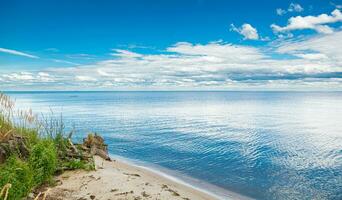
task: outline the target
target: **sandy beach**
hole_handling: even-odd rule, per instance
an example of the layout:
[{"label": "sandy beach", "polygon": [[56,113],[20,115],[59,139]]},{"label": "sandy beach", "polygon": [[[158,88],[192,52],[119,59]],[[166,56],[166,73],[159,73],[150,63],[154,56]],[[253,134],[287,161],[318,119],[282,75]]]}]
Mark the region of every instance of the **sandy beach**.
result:
[{"label": "sandy beach", "polygon": [[168,179],[155,173],[117,160],[113,161],[106,161],[99,157],[95,157],[96,169],[95,171],[85,171],[81,170],[75,171],[68,171],[57,177],[57,186],[49,189],[47,199],[80,200],[94,199],[101,200],[124,200],[154,199],[171,200],[175,199],[186,200],[190,199],[197,200],[213,200],[217,198],[206,193]]}]

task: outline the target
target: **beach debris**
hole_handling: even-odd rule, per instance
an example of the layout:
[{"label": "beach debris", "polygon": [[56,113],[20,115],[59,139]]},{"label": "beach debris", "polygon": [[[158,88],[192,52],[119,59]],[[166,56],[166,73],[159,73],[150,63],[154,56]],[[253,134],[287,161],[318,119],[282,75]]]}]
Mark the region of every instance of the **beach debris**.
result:
[{"label": "beach debris", "polygon": [[75,146],[72,142],[70,138],[68,138],[68,142],[74,152],[78,154],[79,152]]},{"label": "beach debris", "polygon": [[[83,139],[83,143],[79,144],[75,143],[72,142],[70,138],[66,139],[67,144],[65,152],[59,152],[61,159],[67,162],[77,162],[94,163],[94,156],[96,155],[104,159],[109,161],[111,160],[108,154],[107,146],[104,142],[104,139],[100,136],[95,133],[95,134],[90,133],[87,137]],[[63,166],[58,169],[58,171],[70,170],[74,170],[72,165],[70,166]],[[1,149],[0,147],[0,151],[1,153]]]},{"label": "beach debris", "polygon": [[38,199],[45,200],[47,196],[47,195],[50,190],[51,189],[48,189],[44,192],[39,192],[39,194],[33,199],[36,200],[40,200]]},{"label": "beach debris", "polygon": [[135,191],[131,191],[129,192],[124,192],[115,194],[115,196],[119,196],[124,195],[133,194],[134,192]]},{"label": "beach debris", "polygon": [[92,200],[96,198],[96,196],[94,195],[90,195],[90,197]]},{"label": "beach debris", "polygon": [[119,190],[115,188],[113,188],[112,187],[111,192],[117,192]]},{"label": "beach debris", "polygon": [[139,174],[129,173],[122,173],[129,176],[141,177]]},{"label": "beach debris", "polygon": [[167,185],[163,184],[162,185],[162,189],[167,189],[169,187]]},{"label": "beach debris", "polygon": [[151,196],[144,191],[140,194],[144,197],[149,197]]},{"label": "beach debris", "polygon": [[163,184],[162,186],[162,190],[163,188],[164,190],[169,192],[174,196],[180,196],[180,195],[177,191],[172,189],[167,186],[168,185]]},{"label": "beach debris", "polygon": [[104,142],[104,139],[100,136],[95,133],[96,134],[88,134],[87,139],[86,137],[83,141],[83,149],[87,150],[91,155],[97,155],[106,160],[111,160],[108,154],[108,151],[107,146]]}]

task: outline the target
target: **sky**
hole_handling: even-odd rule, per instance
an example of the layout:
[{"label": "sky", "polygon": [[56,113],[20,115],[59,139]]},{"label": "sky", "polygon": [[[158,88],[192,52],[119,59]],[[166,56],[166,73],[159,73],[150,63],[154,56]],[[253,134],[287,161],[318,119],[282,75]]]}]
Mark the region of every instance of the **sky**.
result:
[{"label": "sky", "polygon": [[310,0],[298,1],[276,0],[243,0],[239,1],[217,0],[75,0],[32,0],[28,1],[14,0],[0,0],[0,90],[330,90],[342,90],[342,0]]}]

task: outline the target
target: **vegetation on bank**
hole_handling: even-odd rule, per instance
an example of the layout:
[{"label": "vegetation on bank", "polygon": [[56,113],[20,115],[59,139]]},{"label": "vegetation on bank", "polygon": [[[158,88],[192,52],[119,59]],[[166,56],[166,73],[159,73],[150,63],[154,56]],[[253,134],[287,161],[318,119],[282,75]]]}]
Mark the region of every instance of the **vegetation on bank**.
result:
[{"label": "vegetation on bank", "polygon": [[29,194],[32,190],[45,183],[53,184],[53,175],[60,171],[72,169],[85,169],[89,170],[94,169],[93,157],[87,154],[82,145],[74,145],[71,140],[72,133],[65,134],[63,122],[61,118],[56,118],[52,116],[48,118],[40,118],[33,114],[31,110],[25,111],[15,109],[14,101],[4,94],[0,93],[0,200],[14,200],[21,199]]}]

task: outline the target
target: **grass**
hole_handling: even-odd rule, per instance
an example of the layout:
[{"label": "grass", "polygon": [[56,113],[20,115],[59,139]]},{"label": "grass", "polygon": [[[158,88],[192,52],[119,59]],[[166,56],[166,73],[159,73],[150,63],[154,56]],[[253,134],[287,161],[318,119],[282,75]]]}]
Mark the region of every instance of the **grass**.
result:
[{"label": "grass", "polygon": [[34,178],[35,174],[33,169],[28,165],[30,164],[24,161],[23,161],[15,156],[11,156],[11,157],[7,159],[5,164],[1,167],[0,174],[1,179],[0,180],[0,185],[3,186],[9,183],[13,186],[9,189],[9,191],[8,199],[20,199],[28,194],[33,186],[34,186]]},{"label": "grass", "polygon": [[3,189],[2,194],[0,193],[0,200],[18,200],[28,195],[34,188],[39,186],[44,183],[51,182],[53,176],[59,168],[66,167],[70,169],[93,169],[93,163],[77,159],[66,160],[65,156],[69,143],[68,138],[65,133],[62,117],[56,118],[52,116],[48,117],[43,117],[39,120],[37,116],[35,116],[31,110],[25,111],[19,110],[15,110],[15,103],[6,95],[0,93],[0,159],[2,155],[3,161],[0,165],[0,191]]}]

